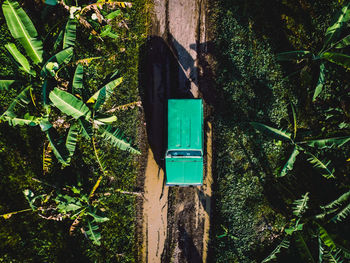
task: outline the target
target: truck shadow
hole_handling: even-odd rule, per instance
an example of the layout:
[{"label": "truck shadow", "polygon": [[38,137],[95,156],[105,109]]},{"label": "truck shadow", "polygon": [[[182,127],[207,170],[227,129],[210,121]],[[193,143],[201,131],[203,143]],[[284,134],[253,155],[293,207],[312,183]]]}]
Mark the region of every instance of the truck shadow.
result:
[{"label": "truck shadow", "polygon": [[[160,167],[164,169],[164,157],[167,145],[167,100],[173,98],[193,98],[190,88],[190,81],[183,70],[183,68],[179,63],[177,58],[173,52],[174,48],[170,48],[168,44],[160,37],[156,36],[150,36],[145,44],[141,46],[140,50],[141,58],[139,62],[139,92],[143,105],[145,114],[148,142],[152,150],[155,160]],[[187,80],[185,85],[180,85],[179,80]]]}]

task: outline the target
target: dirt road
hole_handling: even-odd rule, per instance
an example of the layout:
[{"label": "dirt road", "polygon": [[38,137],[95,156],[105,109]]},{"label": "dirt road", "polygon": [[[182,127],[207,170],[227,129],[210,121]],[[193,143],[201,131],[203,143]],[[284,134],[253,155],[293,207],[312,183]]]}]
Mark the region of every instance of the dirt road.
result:
[{"label": "dirt road", "polygon": [[[149,40],[142,51],[146,58],[141,64],[141,70],[144,75],[141,79],[142,84],[141,93],[143,100],[147,125],[147,134],[150,147],[145,175],[144,189],[145,197],[143,204],[143,262],[153,263],[162,262],[207,262],[207,248],[209,235],[212,175],[211,177],[212,129],[211,124],[206,120],[205,127],[205,167],[204,184],[200,187],[164,187],[164,177],[162,157],[166,148],[166,109],[165,105],[168,98],[180,98],[203,97],[200,81],[204,72],[200,64],[200,58],[206,50],[205,46],[208,41],[206,34],[206,0],[154,0],[154,8],[152,18],[152,25]],[[209,111],[205,109],[205,117],[208,117]]]}]

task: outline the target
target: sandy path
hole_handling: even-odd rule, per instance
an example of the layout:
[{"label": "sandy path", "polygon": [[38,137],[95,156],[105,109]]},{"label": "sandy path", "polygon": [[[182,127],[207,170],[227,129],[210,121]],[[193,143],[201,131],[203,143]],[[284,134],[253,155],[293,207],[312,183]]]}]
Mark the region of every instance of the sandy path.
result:
[{"label": "sandy path", "polygon": [[[163,186],[164,174],[163,170],[158,167],[153,157],[152,151],[149,150],[144,186],[145,198],[143,205],[143,262],[153,263],[164,262],[207,262],[207,250],[209,235],[212,179],[211,170],[211,160],[212,146],[211,141],[212,133],[211,124],[207,122],[205,134],[205,173],[203,186],[192,188],[188,187],[182,188],[173,187],[171,188]],[[205,25],[205,14],[206,0],[154,0],[154,6],[152,22],[151,35],[161,37],[168,45],[178,64],[177,86],[190,90],[194,97],[202,97],[199,87],[200,79],[202,72],[199,63],[199,55],[200,49],[198,45],[206,42]]]},{"label": "sandy path", "polygon": [[161,258],[163,251],[167,233],[167,220],[168,198],[168,187],[163,188],[164,176],[163,170],[159,168],[153,157],[152,151],[150,149],[148,155],[148,160],[146,170],[146,175],[144,185],[144,198],[145,196],[143,216],[144,221],[143,234],[145,243],[143,247],[144,248],[143,255],[143,262],[147,262],[151,263],[161,262]]}]

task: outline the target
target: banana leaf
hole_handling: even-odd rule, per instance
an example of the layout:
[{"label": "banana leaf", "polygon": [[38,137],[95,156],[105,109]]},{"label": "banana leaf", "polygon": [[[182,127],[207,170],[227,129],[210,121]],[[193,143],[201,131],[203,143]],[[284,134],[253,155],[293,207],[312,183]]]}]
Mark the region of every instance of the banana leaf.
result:
[{"label": "banana leaf", "polygon": [[12,35],[15,39],[19,41],[26,51],[28,56],[32,59],[35,64],[42,63],[43,45],[42,41],[38,38],[38,34],[32,22],[25,12],[20,6],[17,2],[9,0],[5,0],[2,6],[3,11],[6,21],[8,27]]},{"label": "banana leaf", "polygon": [[72,94],[76,95],[77,94],[81,96],[82,96],[83,82],[83,77],[84,69],[83,65],[79,63],[77,66],[77,67],[74,74],[72,86]]},{"label": "banana leaf", "polygon": [[345,37],[338,42],[339,43],[334,46],[337,50],[338,49],[344,48],[350,45],[350,35],[349,35]]},{"label": "banana leaf", "polygon": [[278,53],[276,57],[277,61],[292,61],[299,60],[306,57],[311,55],[311,51],[301,50],[299,51],[293,51]]},{"label": "banana leaf", "polygon": [[350,136],[346,136],[344,137],[337,137],[329,138],[314,140],[310,140],[302,142],[300,143],[304,143],[308,145],[309,146],[314,147],[320,149],[331,148],[336,147],[340,147],[350,141]]},{"label": "banana leaf", "polygon": [[256,129],[262,132],[265,132],[266,134],[271,136],[280,140],[285,140],[292,141],[291,134],[291,133],[265,125],[257,122],[250,122],[251,125]]},{"label": "banana leaf", "polygon": [[127,151],[131,153],[140,154],[140,152],[131,146],[129,142],[127,142],[127,141],[122,132],[122,131],[117,128],[113,128],[113,127],[108,125],[106,128],[100,127],[99,130],[100,133],[102,138],[107,142],[116,147],[122,150],[123,150]]},{"label": "banana leaf", "polygon": [[325,83],[325,74],[326,76],[325,64],[322,62],[320,65],[320,71],[318,80],[317,85],[314,92],[312,101],[313,100],[314,102],[316,99],[322,91]]},{"label": "banana leaf", "polygon": [[334,44],[337,40],[340,34],[342,29],[350,19],[349,8],[349,3],[342,8],[340,12],[336,14],[333,24],[329,27],[327,29],[325,35],[325,39],[323,49],[329,45],[330,45]]},{"label": "banana leaf", "polygon": [[92,125],[87,121],[81,118],[78,121],[81,127],[81,132],[84,137],[88,139],[91,139],[93,133],[92,129]]},{"label": "banana leaf", "polygon": [[111,124],[116,121],[117,121],[117,117],[113,115],[101,114],[100,113],[95,115],[94,120],[98,122],[98,124]]},{"label": "banana leaf", "polygon": [[9,53],[11,54],[15,61],[21,65],[20,69],[34,76],[36,75],[35,72],[36,71],[31,70],[30,64],[23,54],[21,54],[14,43],[9,43],[5,45],[5,46]]},{"label": "banana leaf", "polygon": [[50,78],[46,78],[43,83],[42,90],[42,97],[43,107],[45,108],[47,115],[49,112],[49,108],[52,103],[51,102],[49,99],[49,95],[51,91],[52,91],[55,86],[55,81]]},{"label": "banana leaf", "polygon": [[350,56],[344,54],[332,52],[325,52],[321,54],[320,57],[325,59],[329,61],[345,68],[346,69],[350,69]]},{"label": "banana leaf", "polygon": [[279,176],[280,177],[282,177],[286,175],[288,171],[290,171],[292,170],[297,157],[299,153],[299,151],[296,146],[293,151],[283,168]]},{"label": "banana leaf", "polygon": [[111,81],[96,92],[87,102],[87,103],[91,103],[94,104],[94,109],[96,110],[100,108],[108,99],[112,94],[113,93],[115,88],[121,84],[123,79],[122,77],[116,79]]},{"label": "banana leaf", "polygon": [[294,205],[293,210],[293,214],[298,217],[300,217],[304,214],[308,207],[309,195],[308,191],[304,196],[303,194],[301,199],[298,199],[293,202]]},{"label": "banana leaf", "polygon": [[64,35],[64,31],[63,29],[61,30],[60,31],[54,43],[53,50],[56,51],[57,51],[57,50],[61,44],[63,40]]},{"label": "banana leaf", "polygon": [[46,132],[47,137],[50,143],[50,145],[54,154],[58,160],[60,162],[65,165],[68,165],[67,161],[69,157],[69,153],[61,137],[60,138],[56,130],[53,127],[49,129]]},{"label": "banana leaf", "polygon": [[83,117],[87,120],[91,117],[91,112],[89,108],[84,104],[85,103],[71,94],[65,91],[55,88],[54,90],[50,92],[49,97],[53,104],[64,113],[76,119]]},{"label": "banana leaf", "polygon": [[81,129],[80,125],[76,122],[72,124],[68,132],[65,145],[69,153],[69,157],[67,159],[67,163],[70,163],[71,159],[74,154],[76,147],[77,142],[78,140],[78,136],[81,130]]},{"label": "banana leaf", "polygon": [[3,116],[2,119],[6,120],[9,124],[11,126],[18,126],[16,125],[22,126],[26,125],[27,126],[36,126],[40,124],[40,120],[38,117],[32,116],[27,113],[24,118],[13,117]]},{"label": "banana leaf", "polygon": [[305,241],[301,233],[299,232],[297,232],[295,236],[296,244],[297,247],[300,251],[299,255],[300,255],[304,262],[316,263],[315,262],[315,261],[310,250]]},{"label": "banana leaf", "polygon": [[334,178],[335,178],[334,174],[335,170],[330,168],[329,167],[330,161],[325,161],[321,160],[314,155],[308,152],[304,152],[310,156],[310,158],[308,158],[308,160],[315,168],[319,168],[320,170],[326,172],[321,175],[327,179]]},{"label": "banana leaf", "polygon": [[44,65],[42,69],[41,74],[44,77],[50,75],[50,72],[46,66],[51,62],[55,63],[56,62],[60,67],[64,62],[64,64],[68,64],[73,56],[73,47],[69,47],[69,48],[63,50],[59,52],[50,58]]},{"label": "banana leaf", "polygon": [[63,43],[63,49],[64,49],[75,46],[76,34],[77,21],[74,19],[69,19],[66,25],[64,34]]},{"label": "banana leaf", "polygon": [[106,16],[106,19],[111,20],[121,15],[121,10],[117,9],[117,10],[110,13]]},{"label": "banana leaf", "polygon": [[319,236],[323,243],[324,244],[332,250],[334,250],[336,249],[336,245],[332,238],[329,235],[325,228],[318,224],[317,223],[318,227]]},{"label": "banana leaf", "polygon": [[325,206],[320,207],[322,208],[325,209],[331,209],[335,207],[341,206],[342,205],[350,200],[350,191],[349,191],[345,193],[335,200]]},{"label": "banana leaf", "polygon": [[8,90],[8,88],[16,81],[14,80],[0,80],[0,91],[4,90]]},{"label": "banana leaf", "polygon": [[287,249],[289,248],[290,242],[287,238],[286,236],[277,247],[262,261],[261,262],[261,263],[265,263],[277,258],[277,254],[279,254],[280,253],[282,248]]},{"label": "banana leaf", "polygon": [[11,103],[8,108],[2,115],[2,116],[6,116],[12,118],[17,117],[17,115],[14,111],[17,106],[22,107],[20,108],[25,108],[25,106],[29,104],[31,100],[30,94],[31,90],[31,86],[28,86],[28,87],[22,90],[15,98]]},{"label": "banana leaf", "polygon": [[85,233],[88,238],[96,245],[101,245],[100,238],[101,240],[101,233],[99,231],[98,225],[94,224],[89,218],[88,221],[88,229]]}]

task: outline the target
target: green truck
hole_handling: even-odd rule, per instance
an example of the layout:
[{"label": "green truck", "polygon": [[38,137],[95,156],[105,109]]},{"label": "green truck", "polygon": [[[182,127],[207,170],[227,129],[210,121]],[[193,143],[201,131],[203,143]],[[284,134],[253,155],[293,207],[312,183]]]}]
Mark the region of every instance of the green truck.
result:
[{"label": "green truck", "polygon": [[168,145],[165,157],[166,185],[171,186],[184,186],[203,185],[203,104],[202,99],[168,99]]}]

